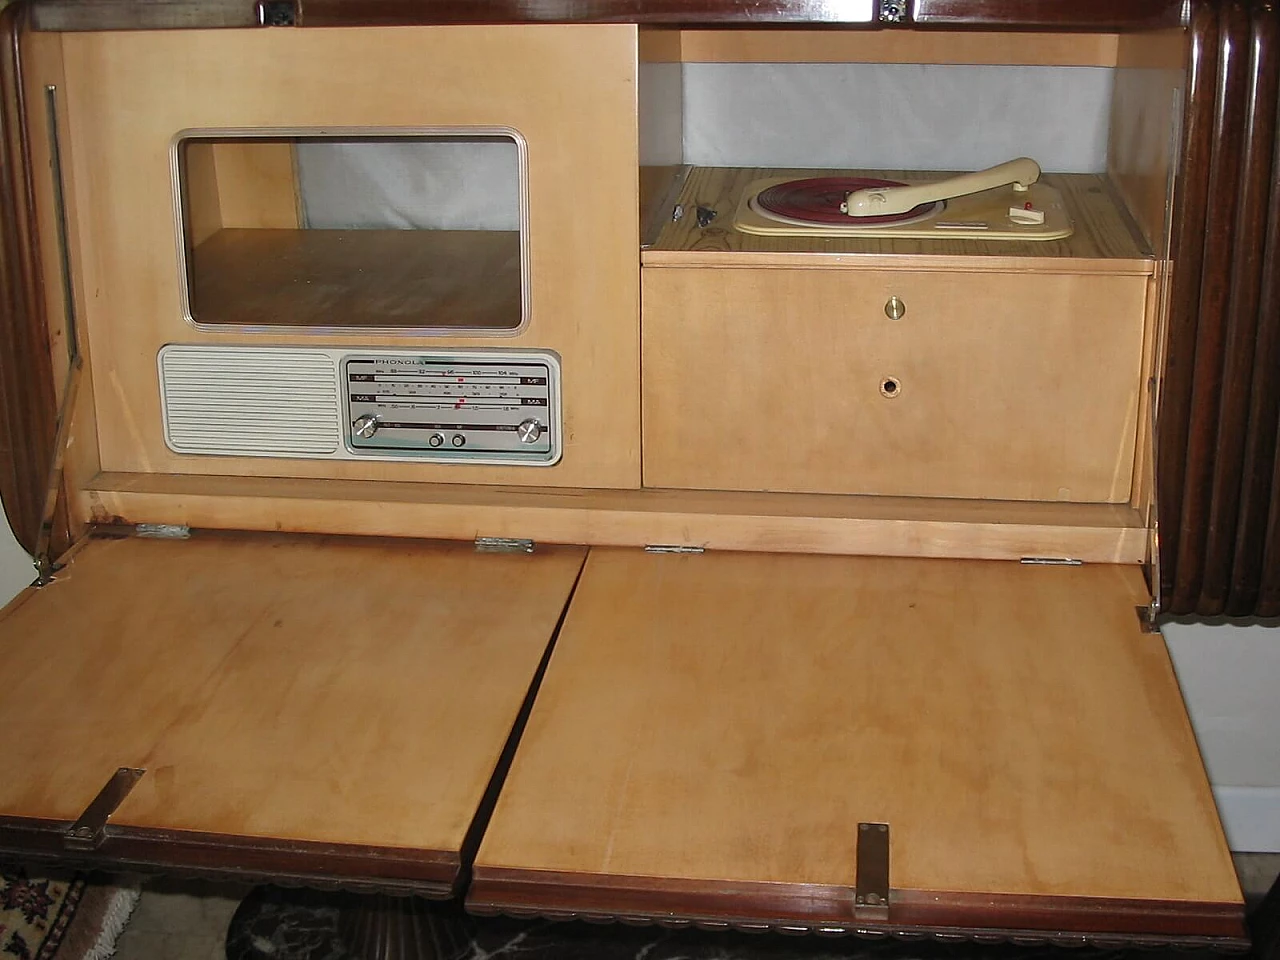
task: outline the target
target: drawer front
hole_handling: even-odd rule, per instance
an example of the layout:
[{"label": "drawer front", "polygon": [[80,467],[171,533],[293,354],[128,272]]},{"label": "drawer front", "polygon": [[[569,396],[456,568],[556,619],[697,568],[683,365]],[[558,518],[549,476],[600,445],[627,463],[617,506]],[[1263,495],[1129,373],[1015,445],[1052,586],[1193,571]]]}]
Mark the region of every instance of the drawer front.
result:
[{"label": "drawer front", "polygon": [[856,270],[646,268],[643,272],[643,465],[645,485],[656,487],[1100,502],[1129,499],[1142,362],[1146,277],[1126,276],[873,272]]}]

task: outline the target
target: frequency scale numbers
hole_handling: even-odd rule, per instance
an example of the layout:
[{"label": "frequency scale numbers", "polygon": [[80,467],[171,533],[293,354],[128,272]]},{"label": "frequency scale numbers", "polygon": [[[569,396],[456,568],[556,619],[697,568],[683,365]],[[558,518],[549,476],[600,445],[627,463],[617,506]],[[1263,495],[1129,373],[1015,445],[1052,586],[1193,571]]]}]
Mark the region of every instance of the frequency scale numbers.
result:
[{"label": "frequency scale numbers", "polygon": [[390,355],[352,355],[343,359],[349,446],[354,452],[385,451],[450,461],[552,462],[558,455],[558,366],[551,357],[477,359],[440,356]]}]

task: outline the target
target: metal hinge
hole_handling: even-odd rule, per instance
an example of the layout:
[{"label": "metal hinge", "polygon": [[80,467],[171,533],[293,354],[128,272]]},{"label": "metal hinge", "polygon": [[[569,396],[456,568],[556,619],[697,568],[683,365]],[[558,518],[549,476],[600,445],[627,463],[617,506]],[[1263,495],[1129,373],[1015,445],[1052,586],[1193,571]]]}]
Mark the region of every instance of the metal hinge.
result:
[{"label": "metal hinge", "polygon": [[877,822],[861,822],[858,826],[856,861],[854,912],[855,919],[870,921],[886,922],[889,918],[890,896],[890,843],[889,824]]},{"label": "metal hinge", "polygon": [[535,549],[535,542],[531,539],[495,537],[478,537],[474,540],[476,552],[491,553],[521,553],[532,554]]},{"label": "metal hinge", "polygon": [[1027,565],[1058,565],[1079,566],[1084,565],[1084,561],[1080,559],[1060,557],[1021,557],[1020,563]]},{"label": "metal hinge", "polygon": [[1158,624],[1159,609],[1157,603],[1154,599],[1149,604],[1136,606],[1135,610],[1139,623],[1140,629],[1143,634],[1156,634],[1160,632]]},{"label": "metal hinge", "polygon": [[122,767],[116,771],[74,824],[67,831],[63,837],[64,846],[69,849],[82,851],[96,849],[104,840],[107,821],[129,794],[137,782],[145,774],[145,769]]},{"label": "metal hinge", "polygon": [[186,525],[176,524],[148,523],[137,523],[134,528],[134,536],[144,538],[167,539],[190,539],[191,534],[190,527]]},{"label": "metal hinge", "polygon": [[697,546],[671,545],[651,544],[644,547],[645,553],[660,554],[701,554],[705,552],[705,548]]}]

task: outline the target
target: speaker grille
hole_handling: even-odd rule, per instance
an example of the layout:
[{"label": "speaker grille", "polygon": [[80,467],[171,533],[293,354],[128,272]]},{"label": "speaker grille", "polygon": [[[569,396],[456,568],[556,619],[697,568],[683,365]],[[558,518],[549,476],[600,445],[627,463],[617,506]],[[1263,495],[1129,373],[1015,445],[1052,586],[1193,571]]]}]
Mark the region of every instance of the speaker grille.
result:
[{"label": "speaker grille", "polygon": [[321,352],[233,347],[199,347],[167,346],[160,351],[159,364],[166,442],[174,452],[250,456],[321,456],[334,454],[342,440],[335,360]]}]

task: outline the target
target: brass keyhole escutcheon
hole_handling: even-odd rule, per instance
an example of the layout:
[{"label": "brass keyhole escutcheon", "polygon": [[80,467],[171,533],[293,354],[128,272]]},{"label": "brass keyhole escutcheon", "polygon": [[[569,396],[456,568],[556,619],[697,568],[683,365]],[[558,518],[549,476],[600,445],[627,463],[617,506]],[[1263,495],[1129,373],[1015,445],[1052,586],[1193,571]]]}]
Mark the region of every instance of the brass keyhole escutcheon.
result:
[{"label": "brass keyhole escutcheon", "polygon": [[890,376],[882,377],[879,388],[881,393],[885,398],[893,399],[899,396],[902,388],[900,380],[896,377]]},{"label": "brass keyhole escutcheon", "polygon": [[886,303],[884,309],[886,316],[895,321],[900,319],[905,315],[906,309],[905,304],[900,298],[895,295],[890,297]]}]

